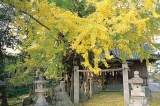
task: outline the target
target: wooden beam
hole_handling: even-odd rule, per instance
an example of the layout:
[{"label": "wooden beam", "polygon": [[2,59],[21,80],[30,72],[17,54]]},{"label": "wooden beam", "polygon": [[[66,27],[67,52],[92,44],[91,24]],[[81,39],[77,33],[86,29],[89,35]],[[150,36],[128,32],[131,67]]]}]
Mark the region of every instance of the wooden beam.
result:
[{"label": "wooden beam", "polygon": [[[122,71],[124,69],[120,68],[115,68],[117,69],[103,69],[99,72],[105,72],[118,71]],[[79,72],[92,72],[93,74],[93,71],[89,70],[76,70]]]},{"label": "wooden beam", "polygon": [[115,68],[117,69],[105,69],[101,70],[101,72],[105,72],[118,71],[122,71],[124,69],[120,68]]}]

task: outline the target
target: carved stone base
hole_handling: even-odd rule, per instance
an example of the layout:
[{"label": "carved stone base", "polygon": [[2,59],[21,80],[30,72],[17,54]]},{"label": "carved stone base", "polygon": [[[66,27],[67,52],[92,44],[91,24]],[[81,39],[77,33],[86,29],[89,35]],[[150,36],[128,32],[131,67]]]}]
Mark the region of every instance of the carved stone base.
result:
[{"label": "carved stone base", "polygon": [[42,104],[41,103],[37,103],[33,106],[49,106],[47,102]]},{"label": "carved stone base", "polygon": [[148,104],[147,99],[146,97],[131,97],[130,101],[129,106],[149,106],[149,102]]}]

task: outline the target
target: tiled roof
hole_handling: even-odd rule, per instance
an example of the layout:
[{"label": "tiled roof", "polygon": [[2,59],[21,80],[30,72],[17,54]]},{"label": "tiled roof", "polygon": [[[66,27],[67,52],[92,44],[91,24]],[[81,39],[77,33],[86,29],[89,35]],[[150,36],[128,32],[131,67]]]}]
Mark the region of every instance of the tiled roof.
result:
[{"label": "tiled roof", "polygon": [[[120,54],[121,55],[119,50],[117,48],[113,50],[111,50],[109,51],[111,55],[112,55],[116,58],[120,58]],[[139,56],[138,52],[134,52],[134,54],[133,52],[134,58],[132,58],[132,59],[128,57],[126,60],[140,60],[140,56]],[[156,58],[160,59],[160,54],[151,54],[151,58]],[[105,58],[105,54],[103,52],[100,57],[103,58]],[[148,47],[146,45],[144,49],[147,51],[148,51]]]},{"label": "tiled roof", "polygon": [[[114,49],[116,50],[110,50],[110,54],[114,56],[115,58],[119,58],[121,54],[120,53],[118,49]],[[139,60],[140,58],[139,54],[136,52],[133,53],[134,57],[133,59],[132,59],[128,57],[126,60]]]}]

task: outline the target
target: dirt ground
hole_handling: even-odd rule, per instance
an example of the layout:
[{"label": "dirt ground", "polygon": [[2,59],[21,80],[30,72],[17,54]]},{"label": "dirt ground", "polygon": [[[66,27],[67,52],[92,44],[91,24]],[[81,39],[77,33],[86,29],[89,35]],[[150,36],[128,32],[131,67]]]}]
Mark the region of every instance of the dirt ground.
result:
[{"label": "dirt ground", "polygon": [[[101,92],[98,94],[96,94],[87,101],[84,106],[124,106],[123,92]],[[156,98],[152,97],[149,103],[150,103],[150,106],[160,106],[160,99],[158,98]],[[158,94],[156,95],[160,95],[160,93]]]}]

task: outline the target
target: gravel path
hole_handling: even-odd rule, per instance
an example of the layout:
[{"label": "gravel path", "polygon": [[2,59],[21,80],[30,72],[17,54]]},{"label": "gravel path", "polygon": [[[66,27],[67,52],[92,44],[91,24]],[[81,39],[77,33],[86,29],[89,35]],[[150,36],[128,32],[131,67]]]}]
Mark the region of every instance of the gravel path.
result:
[{"label": "gravel path", "polygon": [[160,92],[160,84],[159,83],[151,82],[153,83],[149,83],[149,85],[148,85],[151,91],[154,92]]},{"label": "gravel path", "polygon": [[153,79],[149,79],[149,84],[148,85],[151,91],[154,92],[160,92],[160,83],[154,82]]}]

